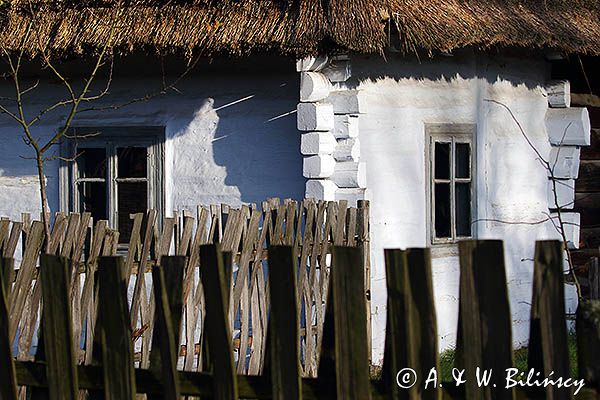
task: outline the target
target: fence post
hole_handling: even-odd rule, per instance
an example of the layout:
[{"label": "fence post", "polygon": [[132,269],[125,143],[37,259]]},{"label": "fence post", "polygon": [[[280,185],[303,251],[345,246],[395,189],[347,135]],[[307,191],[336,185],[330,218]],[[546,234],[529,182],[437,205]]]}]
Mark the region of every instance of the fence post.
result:
[{"label": "fence post", "polygon": [[7,298],[6,293],[11,283],[8,272],[13,268],[13,258],[2,258],[0,254],[0,398],[4,400],[17,400],[17,395],[16,374],[12,355],[9,328],[9,318]]},{"label": "fence post", "polygon": [[333,295],[333,303],[335,350],[336,388],[338,398],[367,400],[371,398],[369,374],[369,361],[366,326],[367,320],[365,312],[366,308],[364,292],[364,270],[362,249],[356,247],[334,246],[331,273],[331,288]]},{"label": "fence post", "polygon": [[[569,361],[565,315],[564,292],[563,244],[559,241],[538,241],[536,244],[533,283],[533,291],[530,324],[530,336],[528,356],[528,367],[533,368],[543,376],[547,376],[554,370],[554,377],[569,377]],[[546,391],[547,397],[556,400],[569,398],[569,389],[555,386],[547,386]]]},{"label": "fence post", "polygon": [[[439,370],[439,364],[437,348],[437,329],[431,270],[430,253],[428,249],[411,249],[406,251],[385,250],[387,291],[388,295],[387,308],[387,322],[383,374],[383,381],[392,398],[425,399],[439,399],[442,394],[437,384],[431,384],[425,391],[425,382],[430,376],[431,369]],[[397,385],[397,379],[402,383],[404,379],[412,380],[414,378],[416,383],[406,391]],[[404,375],[396,376],[403,368],[411,368],[416,372],[416,376]],[[442,377],[438,377],[438,385]]]},{"label": "fence post", "polygon": [[[457,353],[458,365],[465,369],[465,398],[512,399],[515,395],[514,389],[505,389],[504,376],[498,371],[505,371],[513,366],[512,347],[511,316],[508,299],[503,246],[502,241],[489,240],[485,241],[463,241],[459,243],[460,271],[459,325],[457,339]],[[477,382],[476,371],[477,366],[482,371],[492,371],[490,384],[480,387]]]},{"label": "fence post", "polygon": [[71,399],[76,399],[78,395],[78,383],[72,329],[71,307],[69,282],[71,277],[68,271],[69,262],[67,258],[44,254],[41,258],[40,276],[42,288],[43,310],[42,324],[45,356],[47,361],[46,368],[50,399],[62,400]]},{"label": "fence post", "polygon": [[357,233],[359,246],[362,247],[364,263],[366,305],[367,315],[367,329],[368,345],[369,361],[371,361],[372,346],[371,303],[371,295],[370,256],[370,202],[367,200],[358,200],[357,205]]},{"label": "fence post", "polygon": [[105,391],[105,398],[109,400],[134,400],[136,392],[133,357],[133,348],[131,339],[132,333],[126,293],[126,283],[123,258],[115,256],[104,256],[99,258],[99,323],[102,351],[103,371]]},{"label": "fence post", "polygon": [[269,325],[270,357],[270,371],[271,375],[273,400],[302,399],[302,390],[300,373],[299,322],[296,282],[296,256],[293,246],[269,246],[269,274],[271,306]]},{"label": "fence post", "polygon": [[231,400],[238,400],[238,391],[233,358],[233,353],[228,314],[228,290],[225,282],[224,259],[219,244],[213,244],[200,246],[201,278],[204,290],[206,307],[206,316],[204,324],[210,357],[213,367],[214,399]]},{"label": "fence post", "polygon": [[[151,352],[151,369],[162,372],[163,397],[177,399],[180,393],[177,372],[177,360],[178,354],[177,349],[179,342],[179,327],[181,318],[183,273],[185,262],[185,257],[177,257],[177,259],[162,257],[161,262],[165,266],[154,266],[153,271],[153,281],[156,306],[156,317],[155,334],[152,346],[154,350],[154,356]],[[168,274],[168,279],[164,277]]]}]

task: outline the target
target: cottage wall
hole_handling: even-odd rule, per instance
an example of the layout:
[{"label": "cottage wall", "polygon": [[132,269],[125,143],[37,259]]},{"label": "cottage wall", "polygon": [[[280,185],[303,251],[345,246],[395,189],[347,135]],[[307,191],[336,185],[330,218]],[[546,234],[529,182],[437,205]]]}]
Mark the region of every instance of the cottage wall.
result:
[{"label": "cottage wall", "polygon": [[[195,210],[196,205],[226,203],[234,206],[243,203],[259,203],[269,197],[302,199],[304,192],[304,179],[302,175],[302,160],[299,153],[300,139],[296,131],[296,119],[293,113],[297,104],[298,78],[291,61],[275,62],[259,58],[237,63],[207,65],[209,61],[200,61],[200,70],[177,84],[177,91],[115,110],[93,111],[79,114],[73,126],[165,126],[165,158],[165,209],[167,213],[177,210]],[[39,213],[37,178],[33,161],[22,158],[32,156],[31,150],[24,145],[18,126],[7,116],[0,113],[0,215],[18,219],[21,212]],[[117,64],[109,95],[100,101],[89,104],[97,108],[122,104],[160,89],[163,80],[159,67],[146,60],[138,60],[134,66]],[[50,84],[43,78],[40,87],[27,98],[27,108],[32,113],[57,101],[57,94],[67,94],[60,84]],[[51,210],[59,210],[59,162],[51,161],[46,168]],[[64,112],[47,114],[34,132],[44,138],[53,133],[64,123]],[[185,66],[175,69],[165,80],[168,84],[185,70]],[[1,95],[9,95],[12,88],[6,83],[0,89]],[[104,85],[105,79],[100,79],[98,83]]]},{"label": "cottage wall", "polygon": [[[548,99],[544,86],[550,72],[544,59],[496,57],[465,52],[452,57],[416,60],[390,55],[385,61],[380,57],[340,57],[333,62],[320,60],[297,68],[304,71],[301,86],[291,64],[278,65],[259,59],[231,62],[228,68],[211,68],[182,81],[175,92],[116,110],[88,112],[77,117],[76,126],[165,126],[165,211],[194,209],[197,204],[259,202],[271,196],[301,199],[304,195],[331,200],[371,199],[371,278],[373,361],[380,361],[383,355],[386,298],[383,249],[428,246],[426,207],[427,201],[425,123],[461,123],[476,124],[477,202],[475,227],[479,239],[504,239],[515,345],[525,344],[528,334],[534,240],[559,237],[550,222],[537,223],[548,218],[549,209],[547,173],[506,109],[487,100],[499,101],[510,108],[534,146],[547,158],[552,150],[547,127]],[[39,213],[36,173],[32,161],[22,158],[31,155],[21,140],[18,128],[8,117],[0,115],[0,215],[18,219],[21,212]],[[455,248],[433,249],[434,285],[441,349],[452,347],[456,338],[458,287],[458,260]],[[116,71],[110,95],[95,106],[119,104],[153,91],[162,82],[159,74]],[[30,101],[30,110],[40,109],[54,102],[62,86],[44,82]],[[59,209],[58,162],[48,162],[47,175],[51,209]],[[52,113],[34,131],[44,137],[56,131],[65,120]],[[574,290],[567,288],[568,310],[574,310]],[[2,95],[10,88],[0,87]],[[319,68],[316,74],[305,73]]]},{"label": "cottage wall", "polygon": [[[491,100],[505,104],[513,113],[532,143],[545,158],[549,160],[551,149],[545,124],[548,100],[544,86],[549,73],[548,64],[543,60],[464,55],[421,61],[391,58],[386,64],[378,59],[361,58],[353,61],[353,76],[363,108],[360,117],[361,160],[367,165],[367,186],[372,203],[371,229],[373,248],[372,280],[374,349],[382,349],[385,318],[385,286],[382,249],[428,246],[426,207],[426,170],[425,123],[457,123],[476,124],[475,146],[477,171],[476,180],[476,237],[482,239],[504,239],[511,312],[513,316],[513,339],[516,346],[525,344],[528,337],[534,245],[535,240],[559,237],[551,222],[536,223],[548,219],[549,207],[547,172],[506,109]],[[458,268],[456,248],[433,248],[434,287],[441,349],[454,346],[457,326]],[[574,312],[574,288],[567,287],[568,309]]]}]

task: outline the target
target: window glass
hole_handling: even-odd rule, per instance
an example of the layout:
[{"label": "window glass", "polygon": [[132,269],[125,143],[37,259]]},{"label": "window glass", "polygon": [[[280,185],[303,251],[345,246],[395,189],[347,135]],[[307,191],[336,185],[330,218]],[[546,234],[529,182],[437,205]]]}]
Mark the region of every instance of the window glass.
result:
[{"label": "window glass", "polygon": [[436,142],[434,151],[435,159],[435,179],[450,179],[450,148],[451,144],[449,143]]},{"label": "window glass", "polygon": [[81,178],[106,178],[106,168],[107,162],[106,150],[103,148],[81,148],[79,154],[76,159]]},{"label": "window glass", "polygon": [[147,177],[147,149],[144,147],[122,147],[117,149],[118,177],[121,178],[143,178]]},{"label": "window glass", "polygon": [[444,238],[451,237],[451,216],[450,212],[451,208],[450,191],[450,183],[435,183],[435,193],[434,197],[435,203],[435,234],[436,238]]},{"label": "window glass", "polygon": [[455,195],[456,199],[456,235],[460,237],[466,237],[471,236],[471,183],[457,183],[455,187],[456,193]]},{"label": "window glass", "polygon": [[107,220],[106,185],[104,182],[80,182],[78,185],[81,211],[90,212],[94,221],[103,220]]},{"label": "window glass", "polygon": [[130,214],[141,213],[145,213],[148,205],[147,188],[147,182],[119,182],[117,185],[118,206],[117,207],[118,217],[119,243],[128,243],[130,239],[133,222],[130,218]]},{"label": "window glass", "polygon": [[470,145],[467,143],[456,143],[456,149],[455,172],[455,178],[470,178]]}]

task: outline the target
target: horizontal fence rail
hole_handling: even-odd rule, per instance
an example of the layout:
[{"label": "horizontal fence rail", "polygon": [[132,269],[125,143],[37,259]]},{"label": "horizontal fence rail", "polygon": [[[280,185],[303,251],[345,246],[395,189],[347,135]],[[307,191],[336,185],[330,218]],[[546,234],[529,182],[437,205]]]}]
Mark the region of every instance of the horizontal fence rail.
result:
[{"label": "horizontal fence rail", "polygon": [[[498,241],[467,241],[460,244],[460,296],[456,367],[464,369],[464,384],[458,387],[446,382],[426,385],[431,368],[439,368],[436,319],[431,272],[431,258],[428,249],[389,250],[385,253],[388,297],[388,312],[383,371],[381,379],[370,379],[368,367],[366,314],[357,310],[365,310],[363,248],[333,245],[331,270],[317,377],[302,377],[298,294],[299,260],[296,246],[270,244],[269,288],[270,308],[265,349],[267,362],[260,376],[237,375],[232,349],[230,315],[230,285],[226,282],[231,270],[220,244],[199,245],[200,273],[206,296],[206,372],[184,371],[176,368],[178,348],[176,337],[182,328],[186,256],[165,256],[152,269],[154,280],[153,290],[156,301],[153,348],[147,369],[134,368],[134,342],[126,291],[127,270],[123,257],[100,256],[98,271],[99,303],[104,306],[99,313],[93,343],[98,359],[91,365],[77,365],[71,333],[68,258],[52,255],[43,255],[40,269],[43,306],[43,353],[37,361],[14,361],[10,354],[7,324],[0,325],[0,359],[3,373],[0,377],[2,399],[17,399],[18,385],[23,385],[52,399],[75,399],[86,389],[91,397],[114,399],[132,399],[142,392],[150,398],[177,398],[184,396],[224,399],[334,399],[420,399],[463,398],[469,399],[570,398],[574,388],[554,387],[501,389],[501,379],[492,380],[486,385],[476,385],[476,366],[484,370],[509,368],[513,366],[509,311],[502,243]],[[529,365],[545,377],[558,370],[564,379],[568,377],[569,359],[565,351],[567,330],[564,311],[562,243],[547,241],[536,244],[531,320],[530,354]],[[599,348],[600,324],[597,319],[598,303],[589,302],[577,322],[580,353],[586,349],[592,353]],[[598,399],[598,360],[582,357],[578,361],[587,381],[578,398]],[[8,318],[5,273],[1,273],[0,322]],[[416,372],[414,386],[399,373],[408,368]],[[2,272],[11,259],[3,259]]]}]

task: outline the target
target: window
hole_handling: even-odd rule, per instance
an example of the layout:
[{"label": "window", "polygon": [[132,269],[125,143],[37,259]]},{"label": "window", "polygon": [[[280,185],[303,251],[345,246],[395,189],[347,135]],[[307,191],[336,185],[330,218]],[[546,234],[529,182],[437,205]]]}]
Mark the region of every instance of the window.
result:
[{"label": "window", "polygon": [[61,209],[65,211],[90,212],[94,220],[107,219],[111,227],[120,231],[119,243],[125,244],[129,242],[132,225],[131,214],[142,212],[149,208],[155,208],[162,216],[162,170],[164,129],[159,127],[148,128],[132,127],[112,128],[74,128],[62,146],[63,157],[72,161],[63,161],[61,168]]},{"label": "window", "polygon": [[474,126],[470,125],[461,125],[450,124],[446,125],[428,125],[426,129],[428,141],[428,164],[427,173],[429,185],[428,196],[428,225],[432,244],[454,243],[463,238],[469,238],[474,236],[473,227],[475,189],[473,140]]}]

